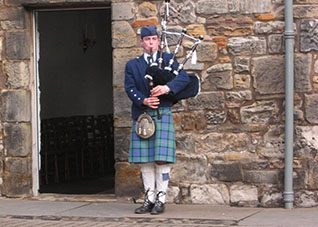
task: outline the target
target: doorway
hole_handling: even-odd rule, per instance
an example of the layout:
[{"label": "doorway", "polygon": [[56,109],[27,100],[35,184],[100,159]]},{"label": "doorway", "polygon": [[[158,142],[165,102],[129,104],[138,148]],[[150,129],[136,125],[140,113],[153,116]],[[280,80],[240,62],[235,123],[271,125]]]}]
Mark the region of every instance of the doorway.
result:
[{"label": "doorway", "polygon": [[36,12],[38,69],[39,99],[40,147],[39,168],[39,193],[80,194],[114,194],[114,158],[113,125],[112,55],[111,36],[111,8],[89,9],[40,11]]}]

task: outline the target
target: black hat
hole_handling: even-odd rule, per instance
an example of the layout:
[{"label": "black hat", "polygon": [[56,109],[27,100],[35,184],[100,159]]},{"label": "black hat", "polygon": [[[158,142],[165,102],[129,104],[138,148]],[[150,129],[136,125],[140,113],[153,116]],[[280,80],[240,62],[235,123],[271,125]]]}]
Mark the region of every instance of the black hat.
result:
[{"label": "black hat", "polygon": [[149,25],[151,26],[142,27],[141,30],[140,35],[142,40],[144,37],[157,35],[158,37],[157,27],[153,25]]}]

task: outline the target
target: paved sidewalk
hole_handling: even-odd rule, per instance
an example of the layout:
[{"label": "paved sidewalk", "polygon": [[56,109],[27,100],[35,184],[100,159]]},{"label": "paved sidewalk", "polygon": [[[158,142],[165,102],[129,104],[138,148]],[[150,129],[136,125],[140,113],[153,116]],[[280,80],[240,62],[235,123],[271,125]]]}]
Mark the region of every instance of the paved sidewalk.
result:
[{"label": "paved sidewalk", "polygon": [[149,215],[151,214],[140,215],[134,214],[133,210],[140,205],[126,202],[95,202],[45,201],[40,201],[21,199],[12,199],[0,198],[0,227],[6,227],[21,226],[25,227],[38,226],[68,226],[73,227],[85,226],[132,227],[146,227],[173,226],[177,227],[186,226],[197,227],[212,226],[239,226],[250,227],[254,226],[273,227],[294,227],[311,227],[318,226],[318,208],[301,208],[289,210],[278,208],[243,208],[223,206],[199,205],[182,205],[168,204],[166,212],[161,215]]}]

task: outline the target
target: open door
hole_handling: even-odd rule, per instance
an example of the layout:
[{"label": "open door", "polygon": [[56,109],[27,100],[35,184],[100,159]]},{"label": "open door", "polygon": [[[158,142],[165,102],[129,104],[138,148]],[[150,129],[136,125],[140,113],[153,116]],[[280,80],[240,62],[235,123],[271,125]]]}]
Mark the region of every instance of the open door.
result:
[{"label": "open door", "polygon": [[105,194],[114,193],[114,156],[113,133],[113,104],[111,26],[111,11],[109,7],[104,9],[36,11],[36,16],[38,51],[38,72],[40,123],[40,167],[39,180],[41,193],[86,194]]}]

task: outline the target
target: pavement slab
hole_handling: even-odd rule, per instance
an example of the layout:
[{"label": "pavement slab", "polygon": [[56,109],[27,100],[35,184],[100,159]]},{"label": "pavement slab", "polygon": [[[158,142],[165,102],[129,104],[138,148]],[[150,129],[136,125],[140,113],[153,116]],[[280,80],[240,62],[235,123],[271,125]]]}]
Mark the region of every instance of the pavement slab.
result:
[{"label": "pavement slab", "polygon": [[252,227],[258,226],[265,227],[314,227],[318,226],[318,207],[306,208],[298,208],[289,210],[280,208],[250,208],[222,206],[184,204],[167,204],[166,212],[160,215],[143,214],[143,215],[134,214],[134,209],[141,205],[128,202],[95,202],[92,200],[79,202],[73,201],[59,201],[45,200],[23,199],[14,199],[0,198],[0,227],[32,226],[62,226],[81,227],[93,226],[122,227],[156,227],[163,226],[168,227],[172,226],[177,227],[203,227],[208,226],[212,227],[227,226]]}]

